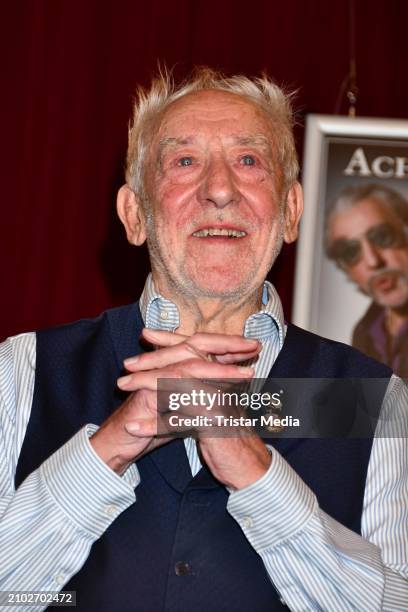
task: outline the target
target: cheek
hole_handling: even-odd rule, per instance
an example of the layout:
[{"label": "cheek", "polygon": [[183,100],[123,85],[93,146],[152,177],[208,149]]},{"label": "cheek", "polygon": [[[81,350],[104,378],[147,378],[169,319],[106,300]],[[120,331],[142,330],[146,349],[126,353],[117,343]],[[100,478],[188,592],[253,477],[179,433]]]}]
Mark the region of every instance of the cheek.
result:
[{"label": "cheek", "polygon": [[386,261],[388,266],[394,268],[398,269],[407,274],[408,274],[408,249],[401,250],[397,251],[389,249],[391,250],[384,251]]},{"label": "cheek", "polygon": [[361,264],[357,264],[357,265],[350,269],[348,273],[349,278],[354,282],[359,285],[363,287],[365,286],[368,279],[368,276]]},{"label": "cheek", "polygon": [[261,228],[271,227],[279,221],[280,213],[279,201],[268,186],[258,185],[256,189],[247,190],[243,189],[241,192],[246,203],[247,215],[250,221]]},{"label": "cheek", "polygon": [[157,193],[156,202],[160,202],[160,205],[157,205],[155,213],[160,221],[160,226],[175,226],[179,231],[194,219],[191,202],[194,202],[194,190],[186,188],[179,184],[167,182]]},{"label": "cheek", "polygon": [[274,203],[267,202],[255,209],[256,221],[259,229],[260,239],[264,242],[275,242],[282,226],[284,229],[284,218],[280,211],[279,206]]}]

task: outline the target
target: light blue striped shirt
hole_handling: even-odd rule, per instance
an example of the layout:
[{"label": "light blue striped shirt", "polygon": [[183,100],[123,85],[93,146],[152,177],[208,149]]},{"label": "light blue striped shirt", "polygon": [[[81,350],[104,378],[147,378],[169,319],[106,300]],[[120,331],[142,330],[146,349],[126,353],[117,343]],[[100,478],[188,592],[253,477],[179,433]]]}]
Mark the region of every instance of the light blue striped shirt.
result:
[{"label": "light blue striped shirt", "polygon": [[[320,610],[337,612],[350,611],[408,610],[408,392],[402,381],[392,376],[385,398],[368,468],[362,519],[362,537],[347,529],[322,511],[314,494],[275,449],[270,469],[264,476],[250,486],[230,494],[227,509],[241,527],[244,535],[261,557],[270,578],[288,607],[294,611]],[[34,387],[36,348],[35,333],[10,338],[0,345],[0,551],[0,590],[59,590],[82,567],[92,546],[121,512],[137,501],[138,469],[134,463],[121,478],[110,470],[96,454],[89,443],[89,436],[98,428],[91,424],[83,428],[24,481],[16,492],[14,488],[14,475],[30,414]],[[283,344],[285,328],[280,300],[272,285],[266,283],[262,310],[247,319],[244,332],[246,336],[261,339],[263,347],[255,366],[256,376],[260,378],[267,375]],[[150,277],[141,298],[141,308],[146,326],[174,330],[179,326],[177,306],[155,293]],[[390,414],[401,423],[403,437],[390,439],[381,435],[381,428]],[[193,475],[201,468],[194,439],[187,439],[186,449]],[[29,610],[42,610],[41,605]]]}]

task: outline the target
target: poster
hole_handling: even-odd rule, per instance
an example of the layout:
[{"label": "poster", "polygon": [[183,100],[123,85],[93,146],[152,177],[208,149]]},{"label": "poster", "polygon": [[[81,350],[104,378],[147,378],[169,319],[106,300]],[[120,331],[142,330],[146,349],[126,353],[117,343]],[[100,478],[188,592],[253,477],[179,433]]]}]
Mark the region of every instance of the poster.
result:
[{"label": "poster", "polygon": [[303,180],[305,196],[305,212],[302,220],[296,261],[295,294],[293,323],[326,337],[357,346],[361,350],[390,365],[402,376],[408,376],[408,121],[312,115],[307,119]]}]

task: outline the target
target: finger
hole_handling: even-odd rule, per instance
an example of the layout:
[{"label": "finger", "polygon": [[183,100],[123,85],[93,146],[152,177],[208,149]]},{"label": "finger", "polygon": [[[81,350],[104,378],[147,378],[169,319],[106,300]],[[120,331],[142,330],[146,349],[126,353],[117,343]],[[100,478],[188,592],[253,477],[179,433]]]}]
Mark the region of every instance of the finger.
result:
[{"label": "finger", "polygon": [[125,360],[124,363],[126,369],[131,372],[163,368],[169,365],[193,358],[199,358],[206,359],[207,356],[184,342],[173,346],[162,348],[156,351],[148,352]]},{"label": "finger", "polygon": [[257,355],[261,349],[261,345],[254,350],[247,353],[228,353],[224,355],[208,355],[186,343],[186,341],[174,346],[163,348],[153,352],[149,352],[124,360],[124,366],[129,372],[133,372],[160,368],[196,357],[210,360],[225,364],[231,364],[240,362],[251,359]]},{"label": "finger", "polygon": [[192,359],[164,368],[146,371],[141,371],[133,373],[118,379],[117,383],[119,388],[128,391],[135,391],[141,389],[157,390],[157,380],[166,378],[185,379],[193,378],[204,379],[247,379],[252,377],[254,372],[254,368],[205,361],[198,359]]},{"label": "finger", "polygon": [[261,344],[257,349],[249,353],[228,353],[224,355],[214,355],[214,360],[220,363],[228,364],[237,363],[248,360],[252,359],[258,355],[262,349]]},{"label": "finger", "polygon": [[143,328],[141,334],[142,337],[152,344],[163,346],[173,346],[182,342],[188,338],[188,336],[173,332],[170,332],[162,330],[155,330],[147,328]]},{"label": "finger", "polygon": [[163,436],[180,437],[180,434],[187,432],[195,433],[208,431],[210,427],[203,419],[198,420],[198,424],[192,425],[192,418],[174,414],[175,413],[167,413],[152,419],[139,419],[131,421],[125,424],[126,431],[133,436],[140,438],[149,438],[157,436]]},{"label": "finger", "polygon": [[238,335],[198,333],[187,339],[186,342],[195,348],[203,352],[218,355],[230,353],[242,353],[246,355],[248,353],[259,350],[261,346],[258,340],[245,338]]},{"label": "finger", "polygon": [[185,341],[191,346],[205,353],[222,354],[239,352],[246,353],[256,350],[260,344],[258,340],[245,338],[243,336],[235,335],[207,333],[197,333],[192,336],[187,336],[175,333],[144,328],[142,334],[144,338],[159,346],[173,346]]},{"label": "finger", "polygon": [[152,437],[157,435],[158,429],[158,421],[160,417],[159,416],[155,418],[141,418],[132,420],[125,423],[124,427],[127,432],[131,435],[140,438],[147,437]]},{"label": "finger", "polygon": [[169,436],[173,437],[180,433],[192,430],[192,426],[184,423],[184,418],[179,419],[178,415],[170,414],[167,413],[163,415],[158,414],[157,418],[140,418],[127,422],[124,427],[129,434],[138,438],[151,438],[157,436]]}]

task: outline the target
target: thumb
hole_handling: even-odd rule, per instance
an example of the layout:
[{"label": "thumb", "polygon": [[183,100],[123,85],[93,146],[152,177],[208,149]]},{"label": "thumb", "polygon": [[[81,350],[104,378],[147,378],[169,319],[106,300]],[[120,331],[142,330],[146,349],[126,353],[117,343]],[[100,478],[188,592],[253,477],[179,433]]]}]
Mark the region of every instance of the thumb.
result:
[{"label": "thumb", "polygon": [[124,429],[131,435],[137,437],[152,437],[157,435],[157,421],[156,417],[151,419],[140,419],[129,421],[124,425]]}]

